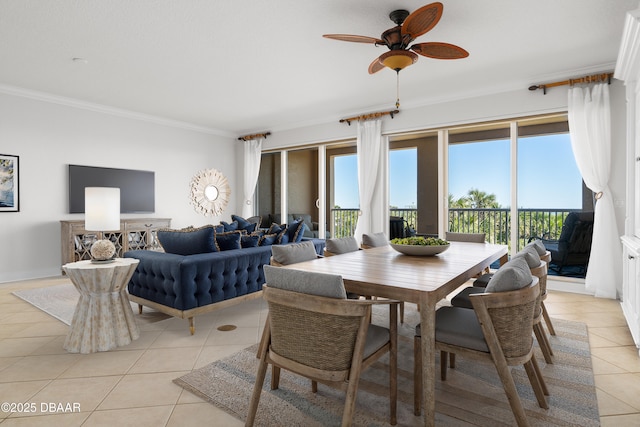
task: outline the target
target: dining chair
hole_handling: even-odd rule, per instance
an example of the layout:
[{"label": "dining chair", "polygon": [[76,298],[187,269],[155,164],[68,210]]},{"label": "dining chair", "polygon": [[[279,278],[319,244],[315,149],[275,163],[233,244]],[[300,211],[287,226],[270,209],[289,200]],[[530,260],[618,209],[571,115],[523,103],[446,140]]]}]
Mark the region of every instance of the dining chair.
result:
[{"label": "dining chair", "polygon": [[[532,239],[524,248],[530,247],[536,250],[539,255],[541,260],[547,264],[547,268],[549,268],[552,259],[552,255],[550,251],[546,249],[546,248],[542,241],[538,239]],[[547,295],[546,280],[543,287],[541,286],[542,297],[541,298],[541,305],[542,313],[545,324],[546,324],[550,334],[555,336],[556,334],[554,327],[545,305],[544,302],[547,298],[548,294]]]},{"label": "dining chair", "polygon": [[356,251],[361,249],[358,245],[358,243],[354,236],[345,236],[347,237],[326,239],[325,244],[324,256],[330,256],[342,254]]},{"label": "dining chair", "polygon": [[[529,425],[510,370],[510,366],[523,365],[537,400],[539,406],[548,410],[546,397],[549,393],[533,353],[533,323],[536,301],[540,294],[538,278],[532,275],[521,261],[505,269],[506,265],[499,270],[494,277],[500,279],[495,287],[489,285],[485,293],[470,296],[474,311],[458,307],[443,307],[436,312],[435,339],[435,348],[440,351],[441,373],[442,382],[446,380],[447,370],[447,353],[454,353],[478,360],[489,360],[494,363],[518,426],[525,426]],[[422,376],[420,342],[421,338],[420,325],[417,325],[414,341],[414,412],[419,416],[422,396]]]},{"label": "dining chair", "polygon": [[[362,237],[362,241],[361,246],[362,249],[370,249],[370,248],[387,246],[389,245],[389,241],[384,233],[380,232],[371,234],[364,233]],[[401,302],[399,306],[400,314],[400,322],[404,324],[405,302]]]},{"label": "dining chair", "polygon": [[[445,234],[445,240],[449,241],[462,242],[481,243],[485,243],[486,237],[484,233],[467,233],[451,232],[447,231]],[[477,277],[479,277],[483,274],[487,274],[490,273],[490,268],[486,267]]]},{"label": "dining chair", "polygon": [[[542,324],[543,316],[542,301],[543,297],[546,293],[547,285],[548,264],[540,259],[539,255],[533,248],[525,247],[514,256],[513,259],[521,257],[526,261],[532,275],[539,279],[540,294],[536,300],[535,313],[533,325],[533,330],[544,357],[546,363],[553,364],[553,351],[546,333]],[[451,299],[451,306],[472,309],[471,295],[485,292],[485,288],[474,285],[464,289]],[[450,363],[451,367],[455,367],[455,361],[452,353]]]},{"label": "dining chair", "polygon": [[312,241],[304,241],[297,243],[291,243],[284,245],[272,245],[272,255],[270,259],[270,264],[277,267],[312,260],[319,257],[315,249],[315,246]]},{"label": "dining chair", "polygon": [[445,240],[450,241],[466,242],[479,243],[485,243],[486,237],[484,233],[467,233],[451,232],[447,231],[445,234]]},{"label": "dining chair", "polygon": [[369,249],[375,247],[379,247],[386,246],[390,243],[387,237],[382,231],[377,233],[370,233],[372,234],[364,233],[362,239],[361,247],[364,249]]},{"label": "dining chair", "polygon": [[[268,320],[261,341],[258,368],[245,426],[250,426],[254,424],[268,364],[272,366],[271,390],[278,389],[281,368],[312,380],[312,391],[316,393],[318,382],[346,391],[342,427],[351,425],[356,403],[358,384],[361,372],[389,353],[389,421],[391,425],[396,425],[397,388],[397,301],[387,300],[347,300],[342,276],[279,268],[266,265],[264,268],[266,283],[263,287],[263,295],[269,306]],[[389,305],[390,329],[371,324],[369,320],[373,305]]]}]

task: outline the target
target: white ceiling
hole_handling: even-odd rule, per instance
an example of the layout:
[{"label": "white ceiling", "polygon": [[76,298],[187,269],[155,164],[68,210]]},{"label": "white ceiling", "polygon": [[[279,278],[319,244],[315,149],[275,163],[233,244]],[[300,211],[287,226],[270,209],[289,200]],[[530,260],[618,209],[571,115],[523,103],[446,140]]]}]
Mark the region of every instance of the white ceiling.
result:
[{"label": "white ceiling", "polygon": [[[353,114],[393,108],[396,97],[396,75],[388,68],[372,76],[367,73],[368,64],[387,49],[366,44],[341,42],[321,37],[327,33],[344,33],[377,37],[393,25],[387,14],[400,7],[412,11],[429,2],[424,0],[268,0],[0,0],[0,91],[16,93],[35,91],[58,97],[175,120],[230,135],[296,127],[300,125],[330,121]],[[400,73],[401,108],[503,90],[526,89],[529,85],[614,69],[626,12],[638,8],[638,0],[443,0],[444,12],[438,25],[415,42],[439,41],[457,44],[470,52],[469,58],[453,61],[423,58]],[[73,62],[74,56],[87,60]]]}]

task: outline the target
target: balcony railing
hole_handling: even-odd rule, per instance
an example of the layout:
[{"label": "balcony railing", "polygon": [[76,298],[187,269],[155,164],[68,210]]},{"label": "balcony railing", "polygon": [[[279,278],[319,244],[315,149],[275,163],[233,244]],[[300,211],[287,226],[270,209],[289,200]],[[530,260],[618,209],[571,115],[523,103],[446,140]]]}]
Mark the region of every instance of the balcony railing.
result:
[{"label": "balcony railing", "polygon": [[[492,209],[479,209],[453,208],[449,211],[449,231],[467,233],[485,233],[487,242],[510,245],[510,233],[511,214],[509,209],[500,208]],[[572,209],[518,209],[518,250],[525,246],[531,237],[544,237],[550,239],[558,239],[566,216],[571,212],[580,210]],[[344,237],[354,234],[358,215],[358,209],[331,209],[331,232],[333,237]],[[417,229],[419,220],[417,209],[390,209],[390,216],[401,216],[411,225]]]}]

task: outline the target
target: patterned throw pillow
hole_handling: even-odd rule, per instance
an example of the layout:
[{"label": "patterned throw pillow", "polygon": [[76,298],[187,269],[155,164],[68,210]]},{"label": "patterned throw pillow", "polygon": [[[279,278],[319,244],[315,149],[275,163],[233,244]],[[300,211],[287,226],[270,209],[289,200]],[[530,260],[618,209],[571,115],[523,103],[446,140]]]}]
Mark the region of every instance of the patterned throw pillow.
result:
[{"label": "patterned throw pillow", "polygon": [[162,229],[157,231],[157,237],[165,252],[180,255],[189,255],[203,253],[216,252],[217,248],[215,242],[215,235],[213,226],[209,225],[198,228],[189,227],[181,230],[171,229]]},{"label": "patterned throw pillow", "polygon": [[241,240],[242,232],[238,231],[225,232],[227,233],[216,234],[215,237],[216,243],[220,251],[239,249],[241,249]]}]

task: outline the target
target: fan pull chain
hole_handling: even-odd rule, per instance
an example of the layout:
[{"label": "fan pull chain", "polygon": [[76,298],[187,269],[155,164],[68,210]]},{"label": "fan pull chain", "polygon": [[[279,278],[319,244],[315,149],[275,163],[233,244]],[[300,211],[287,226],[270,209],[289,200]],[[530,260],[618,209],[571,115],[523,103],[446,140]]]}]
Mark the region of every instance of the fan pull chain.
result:
[{"label": "fan pull chain", "polygon": [[399,72],[397,69],[396,74],[397,72],[397,93],[396,108],[399,108],[400,104],[399,97]]}]

